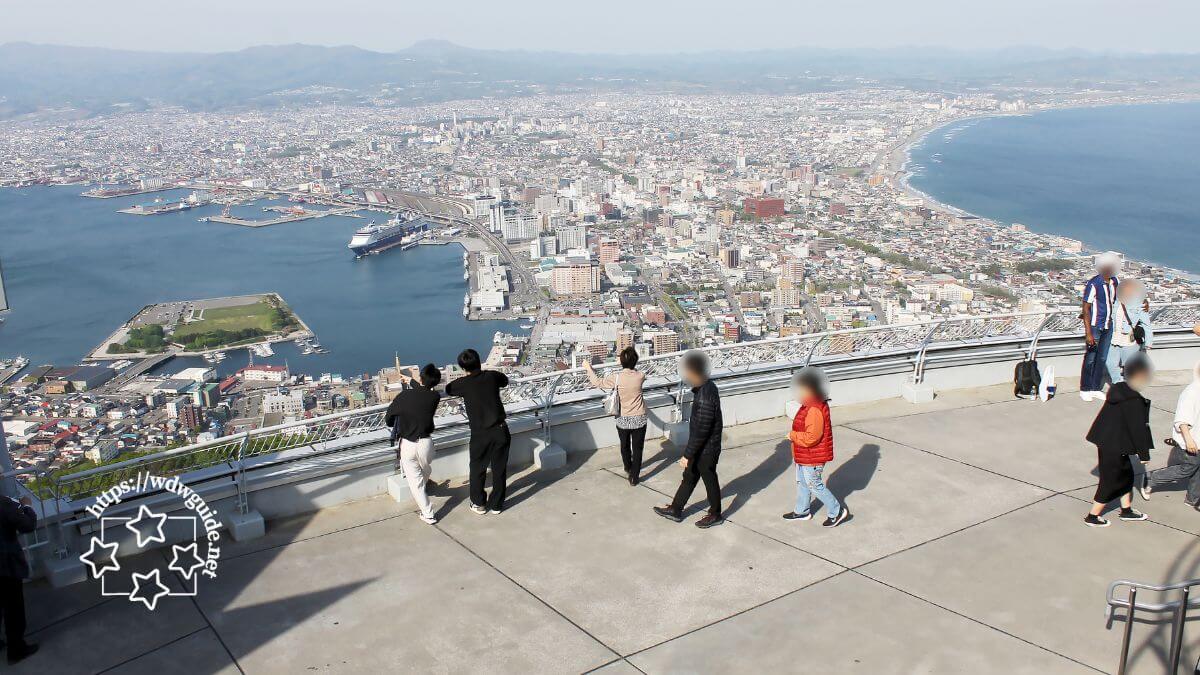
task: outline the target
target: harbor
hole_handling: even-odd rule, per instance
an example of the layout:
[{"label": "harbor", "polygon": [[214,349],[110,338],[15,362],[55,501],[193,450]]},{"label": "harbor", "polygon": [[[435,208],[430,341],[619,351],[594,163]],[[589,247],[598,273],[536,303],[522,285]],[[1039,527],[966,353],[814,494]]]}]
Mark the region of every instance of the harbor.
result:
[{"label": "harbor", "polygon": [[[442,245],[420,245],[357,260],[346,244],[366,220],[338,215],[301,221],[277,228],[235,228],[197,218],[221,212],[218,203],[185,212],[165,213],[150,219],[133,218],[116,210],[133,206],[139,199],[78,199],[85,186],[39,187],[0,191],[0,240],[5,241],[5,275],[11,289],[21,288],[0,334],[0,357],[11,358],[21,353],[34,364],[71,364],[90,354],[122,323],[148,304],[174,302],[181,298],[217,298],[272,289],[281,295],[326,351],[307,354],[292,339],[272,342],[273,356],[254,355],[255,363],[288,365],[292,373],[344,373],[349,375],[375,371],[396,351],[405,362],[450,363],[466,345],[486,353],[496,332],[522,333],[516,323],[501,320],[465,321],[461,314],[464,283],[461,248]],[[247,347],[189,351],[156,368],[214,367],[220,375],[235,372],[250,361]],[[251,218],[264,207],[296,205],[285,196],[272,200],[268,191],[240,193],[233,215]],[[34,283],[49,261],[60,271],[61,285]],[[381,222],[395,210],[359,204],[363,216]],[[77,245],[46,252],[46,240],[70,239]],[[477,236],[453,241],[476,251],[487,246]],[[101,353],[99,361],[139,360],[139,356]],[[70,285],[73,300],[69,311],[63,308],[62,285]],[[215,363],[202,358],[206,351],[224,351],[228,357]],[[187,197],[190,188],[162,194],[164,202]],[[211,186],[204,186],[218,201],[232,196]],[[440,229],[431,229],[423,244],[438,242]],[[36,230],[24,226],[35,218],[40,224]],[[119,274],[111,265],[121,260]],[[156,246],[145,246],[151,235]]]}]

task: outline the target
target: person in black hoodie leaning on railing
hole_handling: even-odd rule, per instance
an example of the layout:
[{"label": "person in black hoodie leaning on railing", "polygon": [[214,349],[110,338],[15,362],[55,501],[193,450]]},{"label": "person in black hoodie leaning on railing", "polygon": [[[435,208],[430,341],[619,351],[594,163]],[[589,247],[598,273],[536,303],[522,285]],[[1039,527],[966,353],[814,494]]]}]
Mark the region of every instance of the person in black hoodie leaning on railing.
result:
[{"label": "person in black hoodie leaning on railing", "polygon": [[693,351],[684,355],[682,362],[682,377],[693,390],[693,399],[689,429],[689,437],[681,463],[684,469],[681,483],[670,505],[653,508],[658,515],[676,522],[682,522],[682,511],[699,481],[703,481],[707,494],[709,505],[708,513],[696,523],[696,527],[707,528],[723,522],[719,479],[716,471],[721,449],[721,438],[723,431],[723,419],[718,388],[709,377],[707,357],[701,352]]},{"label": "person in black hoodie leaning on railing", "polygon": [[[482,370],[479,354],[473,349],[466,349],[458,356],[458,364],[467,374],[447,384],[446,391],[448,396],[462,396],[471,434],[469,449],[469,476],[471,508],[477,514],[498,514],[502,511],[506,494],[506,482],[511,436],[506,423],[506,414],[499,391],[508,385],[507,375],[496,371]],[[486,474],[489,467],[492,473],[492,489],[489,496],[484,489]]]},{"label": "person in black hoodie leaning on railing", "polygon": [[1149,462],[1153,439],[1149,423],[1150,401],[1140,394],[1152,381],[1152,365],[1143,355],[1138,355],[1126,362],[1123,373],[1124,381],[1111,385],[1102,407],[1087,435],[1087,440],[1097,446],[1099,481],[1092,508],[1085,518],[1085,524],[1091,527],[1106,527],[1110,522],[1101,516],[1108,503],[1119,499],[1121,507],[1118,518],[1124,521],[1146,520],[1147,516],[1132,508],[1132,493],[1134,486],[1134,471],[1129,459],[1135,454],[1143,462]]}]

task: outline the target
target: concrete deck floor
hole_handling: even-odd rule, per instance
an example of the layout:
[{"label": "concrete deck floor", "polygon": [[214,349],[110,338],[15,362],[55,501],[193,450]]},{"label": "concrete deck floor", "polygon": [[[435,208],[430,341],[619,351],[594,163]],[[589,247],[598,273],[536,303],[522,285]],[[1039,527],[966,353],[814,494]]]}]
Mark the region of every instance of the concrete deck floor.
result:
[{"label": "concrete deck floor", "polygon": [[[601,449],[557,472],[525,472],[513,477],[510,506],[501,516],[478,516],[467,510],[460,479],[444,485],[436,497],[442,521],[432,528],[385,496],[269,525],[266,538],[225,547],[217,581],[204,585],[198,598],[164,599],[154,614],[121,598],[104,600],[91,584],[56,590],[34,582],[27,589],[31,635],[44,649],[13,672],[212,673],[536,672],[675,673],[712,672],[948,673],[1080,673],[1115,670],[1123,623],[1104,628],[1104,590],[1117,577],[1156,582],[1200,576],[1200,514],[1182,504],[1182,490],[1159,492],[1144,506],[1152,521],[1092,530],[1081,525],[1093,487],[1094,450],[1081,440],[1098,404],[1084,403],[1068,390],[1049,405],[1012,400],[1008,386],[948,393],[921,407],[899,401],[835,408],[837,458],[827,473],[829,485],[848,505],[854,517],[835,531],[779,518],[794,502],[794,480],[784,438],[789,421],[778,419],[729,429],[721,464],[728,523],[704,532],[693,527],[704,489],[698,490],[690,520],[677,526],[650,513],[678,483],[675,451],[651,442],[644,483],[634,489],[624,480],[615,448]],[[1134,673],[1164,673],[1168,633],[1166,622],[1135,625],[1131,664]],[[1165,436],[1179,385],[1155,388],[1154,435]],[[1191,630],[1183,662],[1192,665],[1200,654],[1200,631]]]}]

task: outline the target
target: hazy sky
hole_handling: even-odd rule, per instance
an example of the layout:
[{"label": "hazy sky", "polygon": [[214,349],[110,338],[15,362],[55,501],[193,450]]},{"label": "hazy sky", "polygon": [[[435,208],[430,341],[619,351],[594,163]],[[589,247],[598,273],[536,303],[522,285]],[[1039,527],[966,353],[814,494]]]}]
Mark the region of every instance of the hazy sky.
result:
[{"label": "hazy sky", "polygon": [[1018,46],[1077,47],[1095,50],[1200,52],[1200,0],[496,0],[155,0],[59,0],[52,2],[4,2],[0,42],[21,41],[150,50],[223,51],[264,44],[303,43],[329,45],[354,45],[383,52],[402,48],[422,39],[444,39],[468,46],[484,48],[608,52],[660,52],[814,46],[831,47],[948,46],[962,49]]}]

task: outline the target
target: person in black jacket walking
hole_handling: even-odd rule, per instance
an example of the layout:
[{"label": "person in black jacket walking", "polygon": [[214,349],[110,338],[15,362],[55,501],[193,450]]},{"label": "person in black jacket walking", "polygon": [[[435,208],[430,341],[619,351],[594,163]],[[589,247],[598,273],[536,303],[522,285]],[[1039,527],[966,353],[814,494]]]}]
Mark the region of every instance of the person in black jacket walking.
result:
[{"label": "person in black jacket walking", "polygon": [[26,624],[23,590],[23,580],[29,576],[29,567],[18,537],[22,533],[32,532],[36,528],[37,516],[28,497],[23,497],[18,501],[6,496],[0,496],[0,604],[7,643],[7,659],[9,664],[15,664],[37,651],[39,645],[28,643],[24,640]]},{"label": "person in black jacket walking", "polygon": [[398,443],[397,451],[401,467],[412,496],[420,511],[420,519],[429,524],[435,524],[437,520],[427,491],[431,472],[430,462],[433,451],[432,434],[435,428],[434,419],[441,396],[435,389],[441,379],[441,373],[435,365],[431,363],[422,367],[419,384],[406,378],[406,387],[394,398],[385,415],[385,423],[392,428],[392,444]]},{"label": "person in black jacket walking", "polygon": [[[467,374],[447,384],[446,391],[449,396],[462,396],[471,433],[469,449],[469,479],[472,510],[479,514],[498,514],[502,511],[506,494],[507,469],[511,438],[506,422],[506,415],[499,391],[508,385],[508,376],[496,371],[482,370],[479,354],[473,349],[466,349],[458,356],[458,364]],[[489,466],[492,474],[492,489],[490,495],[485,492],[484,484]]]},{"label": "person in black jacket walking", "polygon": [[1085,518],[1085,524],[1091,527],[1106,527],[1110,522],[1101,516],[1107,504],[1119,498],[1121,507],[1118,518],[1125,521],[1146,520],[1147,516],[1132,508],[1132,492],[1134,485],[1134,471],[1129,458],[1135,455],[1143,462],[1149,462],[1153,439],[1149,423],[1150,403],[1140,392],[1151,383],[1152,369],[1149,360],[1141,356],[1136,356],[1126,362],[1123,373],[1124,381],[1111,385],[1103,405],[1087,435],[1087,440],[1097,446],[1099,481],[1092,508]]},{"label": "person in black jacket walking", "polygon": [[708,513],[696,523],[696,527],[707,528],[723,522],[721,500],[721,493],[717,470],[720,453],[723,422],[719,392],[715,384],[709,377],[707,357],[701,352],[693,351],[684,355],[682,364],[683,378],[693,390],[693,399],[689,429],[689,437],[681,463],[684,469],[682,480],[672,502],[666,506],[653,508],[657,514],[675,522],[682,521],[682,511],[699,481],[704,481],[709,507]]}]

